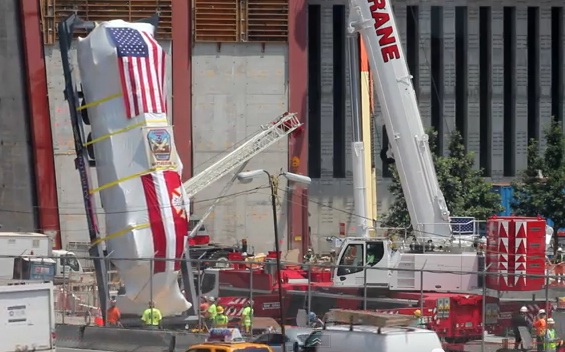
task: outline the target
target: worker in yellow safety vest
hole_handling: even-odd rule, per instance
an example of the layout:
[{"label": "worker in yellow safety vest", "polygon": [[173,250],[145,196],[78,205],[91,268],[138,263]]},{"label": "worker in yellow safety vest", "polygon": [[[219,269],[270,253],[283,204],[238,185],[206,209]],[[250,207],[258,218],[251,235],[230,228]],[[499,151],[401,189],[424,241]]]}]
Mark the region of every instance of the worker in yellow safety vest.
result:
[{"label": "worker in yellow safety vest", "polygon": [[253,310],[253,301],[249,300],[245,305],[245,306],[242,311],[241,315],[241,319],[242,325],[246,334],[250,334],[251,332],[252,320],[254,311]]},{"label": "worker in yellow safety vest", "polygon": [[421,310],[417,309],[418,310],[415,310],[413,314],[417,319],[417,321],[416,326],[419,328],[427,328],[427,326],[425,320],[422,316]]},{"label": "worker in yellow safety vest", "polygon": [[556,352],[558,347],[561,346],[562,342],[557,336],[555,329],[555,323],[554,319],[548,317],[547,322],[547,326],[545,338],[544,349],[545,352]]},{"label": "worker in yellow safety vest", "polygon": [[147,309],[145,309],[142,315],[141,319],[144,323],[146,327],[146,328],[153,329],[159,329],[162,320],[162,316],[160,310],[156,308],[155,307],[154,302],[150,301]]},{"label": "worker in yellow safety vest", "polygon": [[216,299],[213,297],[208,297],[208,302],[209,304],[207,310],[205,314],[206,322],[209,326],[212,325],[212,327],[215,323],[215,319],[217,315],[217,308]]},{"label": "worker in yellow safety vest", "polygon": [[229,318],[225,315],[224,314],[224,308],[218,305],[217,310],[217,315],[215,316],[214,323],[214,327],[218,328],[227,327],[229,320]]}]

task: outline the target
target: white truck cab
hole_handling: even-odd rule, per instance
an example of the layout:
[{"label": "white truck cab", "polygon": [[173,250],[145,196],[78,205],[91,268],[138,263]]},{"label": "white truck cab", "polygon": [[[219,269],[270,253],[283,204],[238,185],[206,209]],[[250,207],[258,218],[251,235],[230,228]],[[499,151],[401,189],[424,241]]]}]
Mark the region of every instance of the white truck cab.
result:
[{"label": "white truck cab", "polygon": [[[50,238],[46,235],[38,233],[24,232],[0,232],[0,279],[12,279],[14,275],[14,263],[18,261],[18,265],[22,265],[20,272],[29,272],[29,268],[35,267],[34,271],[41,271],[44,278],[53,277],[57,280],[73,280],[80,277],[84,272],[82,266],[73,252],[62,250],[52,250],[52,244]],[[26,265],[27,269],[22,266]]]},{"label": "white truck cab", "polygon": [[379,328],[374,326],[360,325],[349,326],[347,325],[331,326],[312,332],[305,342],[301,350],[296,344],[293,348],[294,352],[331,352],[354,351],[407,352],[445,352],[438,336],[434,331],[416,328],[406,327],[387,327]]}]

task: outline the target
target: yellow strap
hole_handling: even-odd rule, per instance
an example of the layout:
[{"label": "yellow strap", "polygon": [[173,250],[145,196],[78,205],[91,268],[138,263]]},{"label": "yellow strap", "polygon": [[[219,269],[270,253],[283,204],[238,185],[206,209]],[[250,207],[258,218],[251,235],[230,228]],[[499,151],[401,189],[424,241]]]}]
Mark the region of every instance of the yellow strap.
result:
[{"label": "yellow strap", "polygon": [[171,167],[154,167],[156,168],[151,168],[141,172],[127,176],[117,180],[110,182],[95,189],[90,190],[89,193],[92,195],[103,190],[110,188],[120,183],[139,177],[151,172],[158,171],[175,170],[175,168]]},{"label": "yellow strap", "polygon": [[[88,146],[106,139],[119,134],[129,131],[138,127],[146,127],[148,121],[144,121],[124,128],[104,135],[88,142],[84,143],[83,146]],[[149,121],[152,123],[160,123],[167,122],[167,119],[157,119],[159,120],[155,120]]]},{"label": "yellow strap", "polygon": [[122,230],[109,235],[103,238],[99,238],[97,239],[91,243],[91,247],[92,247],[105,241],[113,239],[126,234],[134,230],[137,230],[146,228],[150,227],[150,223],[147,223],[143,224],[133,226],[130,226]]},{"label": "yellow strap", "polygon": [[103,103],[114,99],[118,97],[122,96],[122,93],[116,93],[114,94],[109,96],[93,102],[89,103],[86,104],[77,108],[77,111],[81,111],[88,108],[96,106]]}]

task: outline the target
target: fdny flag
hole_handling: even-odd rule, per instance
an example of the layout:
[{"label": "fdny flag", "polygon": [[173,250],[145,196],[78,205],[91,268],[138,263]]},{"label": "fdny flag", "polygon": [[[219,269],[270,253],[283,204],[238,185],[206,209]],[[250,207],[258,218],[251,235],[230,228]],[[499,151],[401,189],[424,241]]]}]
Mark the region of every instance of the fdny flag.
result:
[{"label": "fdny flag", "polygon": [[171,170],[165,171],[157,171],[141,176],[148,214],[149,221],[153,239],[153,248],[155,255],[155,260],[153,269],[154,273],[169,271],[176,271],[180,270],[180,261],[162,260],[167,258],[172,259],[180,259],[184,251],[184,241],[188,231],[188,221],[187,206],[183,192],[181,178],[178,172]]},{"label": "fdny flag", "polygon": [[133,28],[117,27],[106,28],[109,36],[116,48],[121,85],[127,118],[131,118],[144,113],[166,113],[165,59],[167,55],[151,34]]}]

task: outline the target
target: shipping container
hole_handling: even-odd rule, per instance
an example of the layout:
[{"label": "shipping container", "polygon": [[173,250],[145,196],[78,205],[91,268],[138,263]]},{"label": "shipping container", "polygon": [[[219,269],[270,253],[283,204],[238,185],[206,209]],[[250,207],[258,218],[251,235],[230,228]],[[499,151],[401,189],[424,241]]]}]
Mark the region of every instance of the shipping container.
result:
[{"label": "shipping container", "polygon": [[503,216],[508,216],[512,215],[512,203],[514,199],[513,190],[513,186],[506,184],[493,184],[492,189],[493,191],[501,196],[501,203],[504,209],[503,211],[496,215]]}]

